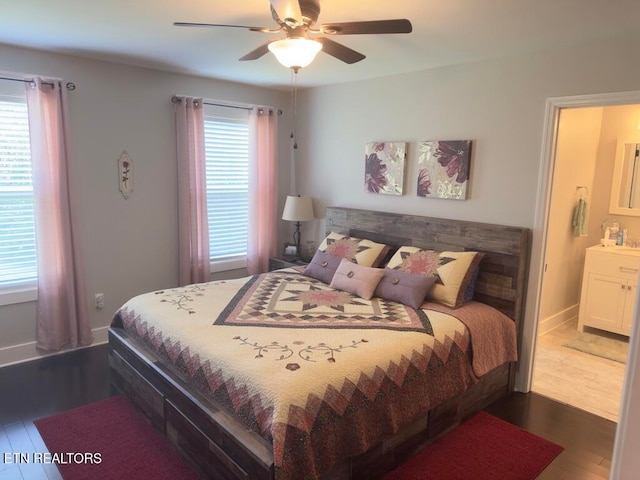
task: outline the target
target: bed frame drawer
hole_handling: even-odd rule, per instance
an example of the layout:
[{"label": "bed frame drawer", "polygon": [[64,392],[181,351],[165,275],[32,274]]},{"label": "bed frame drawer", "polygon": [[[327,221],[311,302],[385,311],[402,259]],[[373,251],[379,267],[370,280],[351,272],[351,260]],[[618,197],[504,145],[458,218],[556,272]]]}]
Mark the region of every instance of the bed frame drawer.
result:
[{"label": "bed frame drawer", "polygon": [[509,394],[510,387],[504,384],[504,377],[512,378],[510,370],[515,369],[515,363],[505,363],[486,374],[482,377],[482,381],[476,383],[458,396],[448,400],[430,410],[427,433],[428,439],[435,440],[475,413],[485,408],[495,401]]},{"label": "bed frame drawer", "polygon": [[165,423],[164,414],[164,396],[150,383],[144,378],[123,358],[117,352],[111,351],[109,355],[109,362],[112,369],[112,380],[118,389],[122,392],[137,406],[139,411],[145,415],[154,427],[163,432]]},{"label": "bed frame drawer", "polygon": [[212,399],[189,387],[179,373],[168,367],[160,365],[160,358],[122,329],[109,328],[110,358],[113,382],[118,389],[133,400],[145,414],[152,410],[139,397],[148,398],[149,390],[144,388],[141,395],[139,378],[146,378],[148,386],[153,393],[153,409],[160,413],[152,423],[162,420],[163,425],[160,429],[195,470],[199,470],[206,478],[218,480],[273,480],[273,456],[270,443],[242,424]]},{"label": "bed frame drawer", "polygon": [[178,451],[185,457],[191,459],[197,469],[204,473],[208,478],[231,480],[252,480],[249,474],[230,457],[213,441],[202,432],[197,426],[181,413],[171,401],[166,401],[166,436]]}]

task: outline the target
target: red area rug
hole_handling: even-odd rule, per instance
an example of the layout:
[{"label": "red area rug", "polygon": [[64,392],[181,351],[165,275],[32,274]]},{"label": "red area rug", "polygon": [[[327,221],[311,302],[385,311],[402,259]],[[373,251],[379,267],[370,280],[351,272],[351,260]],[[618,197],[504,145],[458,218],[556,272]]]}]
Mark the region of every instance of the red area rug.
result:
[{"label": "red area rug", "polygon": [[382,480],[425,480],[429,479],[448,480],[534,480],[542,471],[564,448],[484,412],[480,412],[426,448],[386,476]]},{"label": "red area rug", "polygon": [[[55,462],[64,480],[96,479],[105,480],[151,479],[156,480],[194,480],[198,478],[186,465],[159,432],[154,429],[122,396],[115,396],[99,402],[87,405],[56,415],[33,421],[50,452],[60,454],[58,459],[63,463]],[[38,460],[50,462],[53,458],[43,457]]]},{"label": "red area rug", "polygon": [[[51,454],[59,454],[57,465],[64,480],[96,479],[105,480],[175,480],[189,480],[197,478],[163,437],[137,413],[124,397],[116,396],[34,422]],[[383,480],[497,480],[532,480],[564,449],[557,445],[481,411],[457,428],[413,457],[387,476]],[[39,461],[50,461],[54,458],[41,456]]]}]

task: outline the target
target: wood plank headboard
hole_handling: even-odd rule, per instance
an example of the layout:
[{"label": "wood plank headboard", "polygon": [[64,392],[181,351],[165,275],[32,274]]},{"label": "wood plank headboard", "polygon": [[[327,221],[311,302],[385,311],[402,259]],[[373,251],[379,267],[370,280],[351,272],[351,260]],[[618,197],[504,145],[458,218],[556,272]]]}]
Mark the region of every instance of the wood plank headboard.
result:
[{"label": "wood plank headboard", "polygon": [[396,247],[407,245],[442,251],[479,251],[485,253],[480,265],[479,274],[476,282],[474,299],[497,308],[515,321],[518,334],[518,345],[520,349],[530,251],[530,234],[527,228],[383,212],[329,206],[326,210],[326,233],[333,231],[360,238],[365,238]]}]

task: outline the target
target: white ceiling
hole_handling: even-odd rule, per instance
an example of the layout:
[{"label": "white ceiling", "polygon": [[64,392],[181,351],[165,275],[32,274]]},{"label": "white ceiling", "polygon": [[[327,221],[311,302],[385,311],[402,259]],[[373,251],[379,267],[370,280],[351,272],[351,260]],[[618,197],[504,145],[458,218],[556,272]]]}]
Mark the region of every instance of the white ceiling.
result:
[{"label": "white ceiling", "polygon": [[[333,84],[529,52],[583,44],[640,32],[640,0],[321,0],[322,9],[318,23],[404,18],[411,20],[414,32],[400,35],[356,35],[332,38],[366,55],[367,59],[352,65],[348,65],[321,52],[313,63],[299,72],[297,80],[300,87]],[[271,87],[289,88],[291,72],[280,65],[270,53],[255,61],[239,62],[238,58],[273,37],[268,34],[239,29],[186,28],[172,26],[173,21],[248,25],[274,27],[267,0],[0,0],[0,43],[54,51],[74,55]]]}]

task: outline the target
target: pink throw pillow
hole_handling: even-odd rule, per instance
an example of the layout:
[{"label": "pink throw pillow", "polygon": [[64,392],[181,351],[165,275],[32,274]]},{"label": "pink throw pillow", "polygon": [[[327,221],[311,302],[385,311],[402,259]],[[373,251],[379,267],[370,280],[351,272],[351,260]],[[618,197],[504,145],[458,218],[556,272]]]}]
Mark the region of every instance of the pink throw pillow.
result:
[{"label": "pink throw pillow", "polygon": [[384,274],[384,270],[370,267],[365,267],[349,261],[343,258],[340,263],[334,275],[330,285],[333,288],[349,292],[367,300],[372,298],[375,290]]}]

